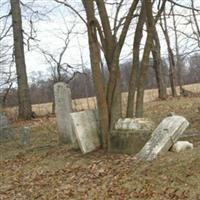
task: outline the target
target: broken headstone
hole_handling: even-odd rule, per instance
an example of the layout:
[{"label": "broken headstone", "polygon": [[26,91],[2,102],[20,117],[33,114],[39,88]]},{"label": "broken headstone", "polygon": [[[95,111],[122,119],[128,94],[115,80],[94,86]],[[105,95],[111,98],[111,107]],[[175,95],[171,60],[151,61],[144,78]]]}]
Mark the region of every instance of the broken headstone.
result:
[{"label": "broken headstone", "polygon": [[168,117],[164,119],[154,131],[151,137],[141,150],[136,156],[138,159],[143,160],[152,160],[154,159],[160,154],[168,151],[173,144],[175,143],[185,130],[188,127],[189,123],[184,117],[175,115],[175,116]]},{"label": "broken headstone", "polygon": [[140,150],[149,139],[153,130],[155,126],[153,122],[147,119],[141,118],[134,118],[136,119],[130,118],[126,118],[124,119],[120,119],[116,122],[115,126],[115,130],[112,130],[110,134],[109,149],[110,152],[118,153],[135,154]]}]

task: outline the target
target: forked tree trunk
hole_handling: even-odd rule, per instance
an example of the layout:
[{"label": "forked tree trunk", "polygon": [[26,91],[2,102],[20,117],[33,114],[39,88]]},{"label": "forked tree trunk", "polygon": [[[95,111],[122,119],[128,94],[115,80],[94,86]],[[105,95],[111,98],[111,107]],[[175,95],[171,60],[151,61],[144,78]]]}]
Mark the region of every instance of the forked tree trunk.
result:
[{"label": "forked tree trunk", "polygon": [[[128,29],[132,19],[133,15],[138,3],[138,0],[134,0],[131,5],[122,27],[122,30],[120,35],[118,41],[116,39],[116,35],[113,35],[111,28],[109,19],[106,8],[105,3],[103,0],[96,0],[96,2],[101,21],[103,32],[103,34],[101,32],[100,34],[101,41],[104,52],[104,54],[107,64],[109,72],[109,78],[107,92],[107,99],[109,115],[109,124],[110,129],[112,129],[114,125],[114,124],[121,116],[122,111],[121,102],[121,82],[120,78],[119,59],[120,55]],[[104,36],[102,38],[101,35],[103,35]]]},{"label": "forked tree trunk", "polygon": [[22,21],[21,16],[20,1],[18,0],[10,0],[11,5],[12,19],[13,30],[14,42],[14,51],[16,67],[17,74],[18,92],[19,115],[20,118],[25,119],[31,119],[32,113],[30,96],[27,78],[26,68],[24,52],[23,40],[23,36]]},{"label": "forked tree trunk", "polygon": [[[87,22],[88,34],[90,53],[90,57],[94,81],[96,89],[98,108],[99,110],[100,124],[103,135],[103,141],[104,147],[108,147],[109,135],[109,131],[114,127],[114,123],[121,117],[121,85],[119,63],[119,58],[124,42],[130,24],[135,10],[137,6],[139,0],[134,0],[132,3],[124,22],[118,42],[113,34],[110,25],[109,17],[106,8],[105,1],[101,0],[95,0],[100,18],[100,23],[95,17],[95,12],[94,8],[93,1],[88,1],[82,0],[83,5],[84,5],[87,17]],[[99,37],[108,68],[109,74],[109,78],[107,87],[105,93],[105,88],[100,65],[100,55],[99,42],[97,36],[96,30],[98,30]]]}]

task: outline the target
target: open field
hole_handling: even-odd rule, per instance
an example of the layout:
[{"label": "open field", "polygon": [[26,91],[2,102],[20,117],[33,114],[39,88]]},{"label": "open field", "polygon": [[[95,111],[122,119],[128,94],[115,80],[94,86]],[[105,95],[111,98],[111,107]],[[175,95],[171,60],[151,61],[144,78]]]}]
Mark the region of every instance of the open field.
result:
[{"label": "open field", "polygon": [[[88,98],[74,99],[72,102],[73,109],[74,111],[78,111],[90,109],[93,109],[97,107],[96,104],[96,98],[94,97],[90,97]],[[44,104],[37,104],[32,106],[34,112],[39,116],[43,116],[51,113],[52,111],[52,103],[46,103]],[[147,102],[153,101],[157,99],[158,97],[158,90],[156,89],[151,89],[149,90],[145,90],[144,101]],[[5,111],[10,119],[11,119],[15,120],[17,117],[17,113],[18,113],[17,109],[19,109],[16,107],[12,107],[14,108],[6,108]],[[184,88],[191,91],[195,93],[200,93],[200,85],[198,82],[197,84],[185,85]],[[122,100],[123,108],[126,108],[127,100],[127,93],[122,93]],[[177,91],[179,95],[179,89],[177,86]],[[168,94],[170,94],[170,90],[168,87]]]},{"label": "open field", "polygon": [[[174,112],[187,118],[190,123],[190,127],[186,131],[184,138],[194,143],[194,149],[179,153],[173,153],[169,152],[152,162],[139,162],[132,156],[107,153],[101,150],[84,155],[79,151],[74,151],[67,145],[59,145],[57,138],[57,131],[55,122],[55,118],[37,118],[32,121],[25,122],[21,121],[16,121],[13,125],[17,133],[17,137],[15,141],[0,145],[1,156],[0,159],[0,171],[1,175],[0,184],[0,200],[14,199],[19,200],[28,200],[37,199],[41,200],[80,199],[118,199],[122,200],[126,199],[153,200],[200,200],[200,112],[197,110],[200,105],[200,96],[193,98],[175,98],[164,101],[145,102],[145,117],[149,117],[157,124],[170,112]],[[23,148],[19,143],[19,136],[18,129],[23,125],[29,125],[32,127],[31,140],[31,145]]]}]

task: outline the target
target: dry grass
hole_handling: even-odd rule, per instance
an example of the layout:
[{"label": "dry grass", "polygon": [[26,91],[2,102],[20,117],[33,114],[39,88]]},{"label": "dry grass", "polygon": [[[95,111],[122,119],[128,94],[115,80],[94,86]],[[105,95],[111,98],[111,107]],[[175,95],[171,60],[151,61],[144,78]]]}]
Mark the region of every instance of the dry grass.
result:
[{"label": "dry grass", "polygon": [[[46,199],[50,200],[73,199],[77,200],[82,199],[115,199],[124,200],[129,199],[148,200],[200,200],[200,136],[191,137],[186,138],[193,143],[195,148],[181,153],[173,153],[169,152],[152,162],[137,162],[132,156],[106,153],[101,150],[84,155],[79,151],[72,150],[69,145],[59,145],[57,135],[58,135],[55,122],[55,118],[48,118],[43,117],[26,122],[18,121],[12,125],[17,129],[23,125],[27,125],[32,127],[31,142],[29,146],[23,147],[19,145],[19,134],[17,134],[17,140],[0,145],[0,150],[1,154],[0,161],[0,172],[1,176],[0,183],[0,200],[14,199],[19,200]],[[175,98],[164,101],[145,102],[145,117],[150,117],[157,125],[168,113],[173,111],[187,118],[190,123],[190,127],[187,131],[200,133],[200,114],[197,109],[200,104],[200,96],[193,98]]]},{"label": "dry grass", "polygon": [[[88,97],[90,98],[86,98],[74,99],[72,102],[72,106],[74,111],[80,111],[90,109],[95,109],[97,106],[96,101],[96,97]],[[43,104],[36,104],[32,106],[33,111],[39,116],[43,116],[51,113],[52,111],[52,103],[45,103]],[[158,90],[156,89],[148,89],[150,90],[145,90],[144,101],[147,102],[153,101],[157,99],[158,97]],[[9,118],[14,120],[17,119],[18,108],[17,107],[13,107],[11,108],[6,108],[5,111],[7,114]],[[197,84],[185,85],[184,88],[191,91],[195,93],[200,93],[200,85],[198,82]],[[122,100],[123,108],[126,108],[127,102],[127,93],[122,93]],[[170,88],[168,88],[168,94],[170,94]],[[177,91],[179,95],[179,89],[177,86]]]}]

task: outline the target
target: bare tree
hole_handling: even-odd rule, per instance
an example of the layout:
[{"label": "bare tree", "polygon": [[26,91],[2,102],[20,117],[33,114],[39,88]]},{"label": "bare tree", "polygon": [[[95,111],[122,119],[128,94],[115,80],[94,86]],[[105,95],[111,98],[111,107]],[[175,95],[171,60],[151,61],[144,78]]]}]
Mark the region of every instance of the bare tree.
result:
[{"label": "bare tree", "polygon": [[164,75],[162,62],[161,55],[161,50],[159,36],[157,32],[156,28],[155,26],[154,39],[152,51],[153,59],[153,69],[154,67],[157,82],[158,90],[158,97],[163,100],[166,99],[167,95],[167,90]]},{"label": "bare tree", "polygon": [[171,88],[172,92],[172,96],[175,97],[177,96],[176,87],[176,68],[175,63],[174,56],[171,46],[171,44],[168,31],[166,15],[166,14],[165,10],[163,14],[164,26],[162,20],[159,22],[161,22],[160,24],[165,37],[166,42],[167,46],[168,54],[170,74],[169,73]]},{"label": "bare tree", "polygon": [[176,58],[176,64],[177,80],[178,84],[180,88],[181,91],[183,84],[182,76],[181,61],[181,56],[179,51],[178,36],[177,30],[176,17],[174,12],[174,8],[172,5],[171,10],[171,12],[173,21],[173,25],[175,38],[175,42]]},{"label": "bare tree", "polygon": [[127,110],[127,114],[126,112],[127,117],[133,117],[134,113],[134,112],[135,92],[137,87],[137,81],[139,73],[140,60],[139,56],[140,52],[140,46],[143,34],[142,34],[145,21],[146,17],[145,10],[145,5],[143,1],[139,17],[136,28],[134,37],[133,50],[133,61],[131,73],[129,83],[128,95]]},{"label": "bare tree", "polygon": [[90,57],[95,88],[96,89],[97,101],[99,113],[100,122],[101,130],[103,137],[103,148],[107,148],[108,144],[109,130],[109,122],[108,107],[106,99],[106,92],[104,87],[104,83],[102,79],[101,73],[100,58],[100,50],[97,38],[97,33],[96,28],[94,23],[95,21],[94,5],[92,1],[83,1],[83,4],[86,12],[87,18],[88,39],[90,51]]},{"label": "bare tree", "polygon": [[12,23],[13,27],[14,47],[15,61],[16,65],[17,77],[18,89],[19,117],[25,119],[31,119],[32,114],[31,103],[28,84],[26,68],[24,52],[23,34],[22,23],[21,15],[20,2],[19,0],[11,0],[10,3],[11,3]]},{"label": "bare tree", "polygon": [[152,12],[152,4],[150,1],[144,1],[146,14],[147,21],[146,19],[147,31],[147,36],[145,44],[143,56],[139,73],[139,76],[137,88],[136,110],[136,114],[135,112],[136,117],[142,117],[143,115],[144,89],[144,81],[146,80],[147,70],[149,63],[149,57],[151,50],[153,46],[153,36],[155,28],[154,20]]},{"label": "bare tree", "polygon": [[[56,82],[60,82],[62,81],[68,83],[73,79],[78,72],[76,67],[73,67],[69,64],[65,62],[65,54],[67,50],[68,46],[70,42],[70,36],[72,33],[74,26],[74,25],[64,33],[65,37],[63,40],[64,44],[62,48],[61,49],[56,51],[56,54],[51,53],[49,50],[45,50],[39,47],[38,47],[44,56],[45,59],[47,63],[50,67],[51,73],[51,75],[53,82],[51,83],[55,84]],[[52,110],[53,115],[55,112],[55,102],[53,99]],[[53,86],[52,89],[53,91]]]}]

